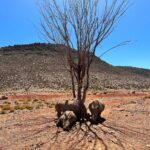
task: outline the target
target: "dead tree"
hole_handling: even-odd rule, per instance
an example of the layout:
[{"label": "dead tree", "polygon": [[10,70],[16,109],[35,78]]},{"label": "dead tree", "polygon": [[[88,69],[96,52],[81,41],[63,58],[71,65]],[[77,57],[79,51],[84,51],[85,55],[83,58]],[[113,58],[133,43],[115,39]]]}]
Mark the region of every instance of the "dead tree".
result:
[{"label": "dead tree", "polygon": [[50,43],[60,44],[65,46],[67,51],[67,61],[69,66],[72,85],[73,97],[76,98],[77,103],[79,104],[77,109],[81,114],[85,114],[85,111],[83,112],[84,103],[86,99],[87,89],[88,91],[89,85],[90,67],[95,55],[97,48],[113,31],[120,18],[122,17],[128,8],[130,2],[126,0],[112,0],[111,2],[107,0],[64,0],[60,1],[56,0],[43,0],[40,4],[40,13],[42,17],[40,22],[41,28],[41,32],[44,38]]}]

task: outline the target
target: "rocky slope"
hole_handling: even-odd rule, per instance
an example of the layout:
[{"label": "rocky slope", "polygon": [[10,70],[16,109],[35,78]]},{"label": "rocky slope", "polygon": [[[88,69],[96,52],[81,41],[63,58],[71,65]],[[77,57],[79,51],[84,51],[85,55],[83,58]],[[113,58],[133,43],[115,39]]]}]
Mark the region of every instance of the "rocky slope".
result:
[{"label": "rocky slope", "polygon": [[[65,48],[61,45],[57,45],[43,44],[35,43],[37,44],[11,46],[0,48],[0,91],[17,90],[43,90],[48,89],[48,90],[52,89],[56,90],[65,89],[70,89],[70,77],[67,71],[67,65],[65,57]],[[150,89],[150,70],[131,67],[116,67],[109,64],[103,61],[96,57],[95,58],[91,68],[91,74],[90,87],[96,90],[105,89]]]}]

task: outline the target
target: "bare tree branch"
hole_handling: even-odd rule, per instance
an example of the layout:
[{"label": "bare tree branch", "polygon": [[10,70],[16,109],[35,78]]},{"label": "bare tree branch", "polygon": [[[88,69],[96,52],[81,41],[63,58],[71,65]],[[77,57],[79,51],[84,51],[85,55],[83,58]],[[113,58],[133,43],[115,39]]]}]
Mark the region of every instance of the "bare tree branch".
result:
[{"label": "bare tree branch", "polygon": [[107,50],[106,50],[102,53],[101,54],[99,57],[100,58],[112,50],[113,50],[119,47],[124,46],[131,43],[131,41],[125,41],[123,42],[122,42],[118,44]]},{"label": "bare tree branch", "polygon": [[[51,43],[62,44],[66,46],[67,52],[67,59],[69,67],[72,83],[73,95],[75,99],[77,93],[77,99],[82,102],[84,102],[86,98],[86,93],[89,87],[89,73],[90,67],[96,52],[97,48],[114,30],[118,22],[130,6],[130,1],[126,0],[114,0],[110,1],[106,0],[100,1],[102,0],[62,0],[61,2],[57,0],[42,0],[43,3],[39,5],[41,17],[41,21],[40,23],[43,36]],[[100,57],[112,50],[118,47],[128,44],[129,40],[119,44],[102,53]],[[76,88],[75,87],[75,83],[77,83],[77,92],[75,92]]]}]

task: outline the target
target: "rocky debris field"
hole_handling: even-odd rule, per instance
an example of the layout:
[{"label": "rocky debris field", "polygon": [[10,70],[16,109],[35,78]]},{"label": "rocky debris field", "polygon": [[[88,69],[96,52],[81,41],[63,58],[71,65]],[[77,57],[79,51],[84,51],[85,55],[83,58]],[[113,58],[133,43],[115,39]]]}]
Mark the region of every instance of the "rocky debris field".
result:
[{"label": "rocky debris field", "polygon": [[[66,56],[66,49],[63,45],[45,44],[35,43],[37,44],[22,45],[18,45],[0,48],[0,91],[6,91],[15,90],[13,91],[21,90],[25,92],[28,91],[34,91],[38,89],[42,91],[53,89],[58,90],[63,89],[61,90],[71,89],[70,74],[67,70],[68,68]],[[90,70],[90,88],[95,90],[118,89],[126,89],[141,90],[150,88],[150,70],[146,69],[137,68],[131,67],[119,67],[111,65],[107,63],[95,56],[92,64]],[[76,55],[74,51],[73,56],[76,60]]]}]

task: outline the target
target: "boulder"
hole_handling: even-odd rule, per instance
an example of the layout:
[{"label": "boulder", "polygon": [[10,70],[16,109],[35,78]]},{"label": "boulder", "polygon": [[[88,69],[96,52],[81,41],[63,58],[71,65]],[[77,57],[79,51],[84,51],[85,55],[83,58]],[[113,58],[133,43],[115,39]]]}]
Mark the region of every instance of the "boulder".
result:
[{"label": "boulder", "polygon": [[81,102],[77,100],[71,101],[66,100],[65,102],[60,102],[55,105],[55,109],[57,113],[57,117],[59,118],[65,111],[73,111],[74,113],[77,117],[78,118],[84,118],[87,112],[86,109],[85,105],[81,103]]},{"label": "boulder", "polygon": [[93,102],[89,104],[89,109],[91,113],[91,118],[90,119],[92,123],[98,123],[99,122],[101,117],[101,113],[104,111],[105,107],[105,105],[101,102],[97,100],[93,101]]},{"label": "boulder", "polygon": [[74,124],[76,123],[77,119],[77,118],[74,112],[72,111],[65,111],[60,117],[58,120],[56,125],[59,127],[62,127],[64,131],[69,131]]}]

